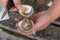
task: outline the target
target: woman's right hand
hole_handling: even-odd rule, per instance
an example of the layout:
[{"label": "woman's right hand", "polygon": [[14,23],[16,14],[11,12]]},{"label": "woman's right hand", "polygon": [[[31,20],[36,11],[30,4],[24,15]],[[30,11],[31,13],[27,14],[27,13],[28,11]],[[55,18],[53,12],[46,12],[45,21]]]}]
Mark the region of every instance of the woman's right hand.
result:
[{"label": "woman's right hand", "polygon": [[[21,4],[20,1],[21,0],[13,0],[14,4],[16,5],[9,10],[12,11],[17,11],[17,9],[19,9]],[[6,7],[8,0],[0,0],[1,3],[2,1],[3,6],[5,6]]]}]

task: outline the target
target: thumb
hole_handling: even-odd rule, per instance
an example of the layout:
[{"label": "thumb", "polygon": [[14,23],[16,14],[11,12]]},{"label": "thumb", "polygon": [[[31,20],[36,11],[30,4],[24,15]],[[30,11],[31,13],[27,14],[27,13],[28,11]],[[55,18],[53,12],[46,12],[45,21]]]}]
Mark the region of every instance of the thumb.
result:
[{"label": "thumb", "polygon": [[9,0],[0,0],[0,2],[4,5],[2,6],[6,7],[6,5],[8,1]]},{"label": "thumb", "polygon": [[35,35],[36,33],[35,27],[33,26],[32,30],[32,34]]},{"label": "thumb", "polygon": [[38,19],[35,25],[33,26],[36,28],[34,28],[37,32],[40,28],[41,30],[41,26],[42,27],[46,24],[50,22],[50,15],[49,14],[45,14],[40,17]]},{"label": "thumb", "polygon": [[20,9],[21,1],[22,0],[13,0],[15,5],[17,9]]}]

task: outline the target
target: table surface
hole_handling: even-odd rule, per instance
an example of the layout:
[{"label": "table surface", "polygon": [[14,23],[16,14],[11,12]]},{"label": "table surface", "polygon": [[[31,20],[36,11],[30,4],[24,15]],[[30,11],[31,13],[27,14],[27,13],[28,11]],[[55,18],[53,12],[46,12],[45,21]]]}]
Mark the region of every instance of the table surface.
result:
[{"label": "table surface", "polygon": [[[60,28],[52,25],[50,25],[50,26],[43,30],[39,32],[37,32],[37,34],[33,37],[36,38],[36,40],[60,40]],[[0,29],[0,40],[29,40],[31,39],[20,36],[18,37],[13,34],[13,35],[10,34]],[[32,38],[32,40],[33,40],[33,39]]]}]

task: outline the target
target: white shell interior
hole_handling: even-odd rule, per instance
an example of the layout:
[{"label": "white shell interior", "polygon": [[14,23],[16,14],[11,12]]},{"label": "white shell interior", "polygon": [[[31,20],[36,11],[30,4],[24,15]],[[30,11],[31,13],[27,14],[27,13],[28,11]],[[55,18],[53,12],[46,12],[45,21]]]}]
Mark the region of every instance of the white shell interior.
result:
[{"label": "white shell interior", "polygon": [[30,13],[32,9],[32,7],[27,5],[26,4],[27,11],[26,9],[26,13]]},{"label": "white shell interior", "polygon": [[33,7],[29,5],[25,5],[27,9],[26,11],[27,12],[25,13],[30,15],[26,15],[21,12],[21,10],[19,10],[20,14],[24,17],[30,17],[33,13],[34,12]]},{"label": "white shell interior", "polygon": [[[22,22],[26,19],[21,20],[23,21],[18,22],[18,25],[21,30],[25,32],[29,32],[33,29],[26,31],[21,28],[21,26]],[[34,25],[33,21],[31,19],[32,25]]]},{"label": "white shell interior", "polygon": [[51,1],[46,5],[48,6],[52,6],[53,2]]}]

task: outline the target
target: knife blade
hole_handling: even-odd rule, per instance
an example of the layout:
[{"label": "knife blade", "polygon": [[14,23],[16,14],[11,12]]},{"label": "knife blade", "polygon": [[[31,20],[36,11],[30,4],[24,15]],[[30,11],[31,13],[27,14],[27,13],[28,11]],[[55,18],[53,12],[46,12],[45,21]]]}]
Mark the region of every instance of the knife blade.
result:
[{"label": "knife blade", "polygon": [[1,18],[2,20],[4,17],[10,8],[11,9],[14,5],[13,0],[8,0],[8,2],[6,6],[6,8]]}]

